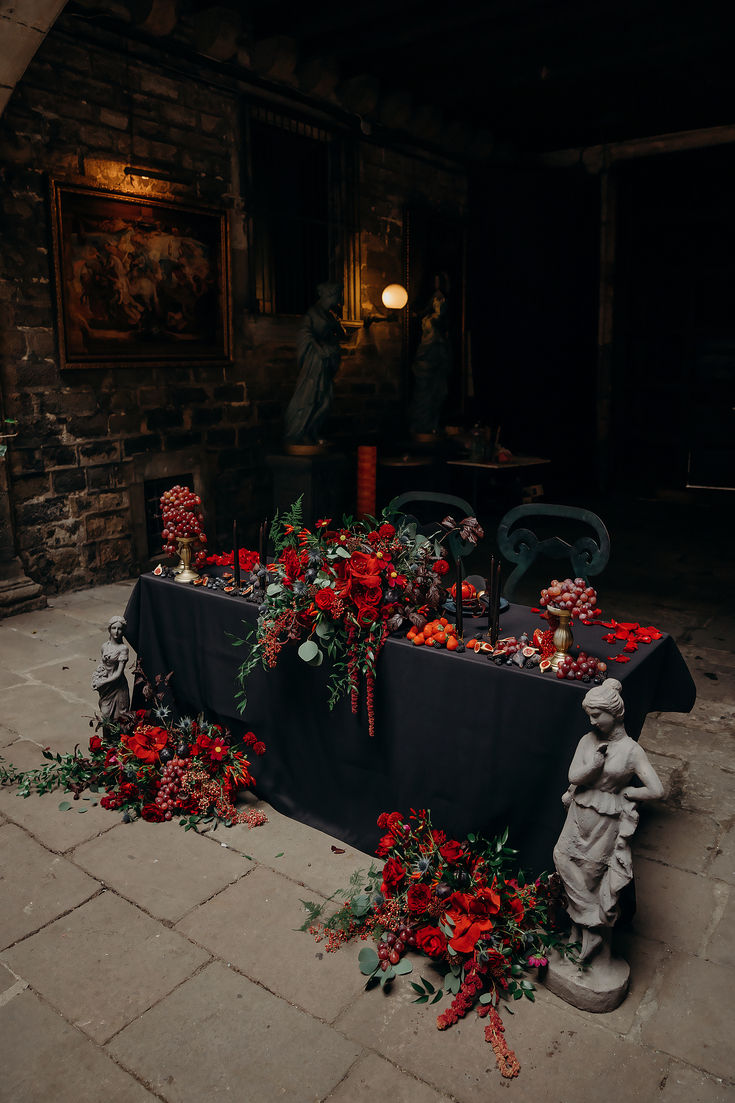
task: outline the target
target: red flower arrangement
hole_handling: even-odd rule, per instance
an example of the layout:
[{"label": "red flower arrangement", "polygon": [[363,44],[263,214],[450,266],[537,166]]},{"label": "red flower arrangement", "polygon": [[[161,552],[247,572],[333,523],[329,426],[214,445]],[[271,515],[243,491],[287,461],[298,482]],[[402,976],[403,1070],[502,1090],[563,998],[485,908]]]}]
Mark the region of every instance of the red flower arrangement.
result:
[{"label": "red flower arrangement", "polygon": [[433,829],[427,810],[412,811],[407,819],[397,812],[380,814],[377,825],[385,832],[378,851],[388,858],[381,871],[372,865],[368,873],[353,876],[351,884],[357,885],[337,911],[324,922],[320,905],[305,902],[309,915],[303,927],[333,951],[354,936],[375,938],[377,949],[363,947],[358,956],[360,968],[370,983],[384,986],[394,978],[413,971],[406,953],[412,950],[428,955],[445,976],[441,988],[422,978],[421,984],[411,982],[419,1003],[437,1004],[446,994],[451,1003],[437,1018],[437,1029],[447,1029],[474,1008],[486,1020],[485,1038],[493,1047],[500,1072],[507,1077],[516,1076],[521,1066],[505,1041],[504,1027],[498,1011],[499,1000],[534,999],[534,984],[524,976],[528,969],[545,965],[550,947],[566,950],[555,921],[562,889],[555,874],[526,883],[521,873],[511,878],[507,870],[516,852],[507,846],[507,833],[489,842],[470,834],[462,844]]},{"label": "red flower arrangement", "polygon": [[[0,780],[14,782],[25,797],[33,790],[43,794],[60,785],[78,800],[87,789],[92,797],[102,791],[99,803],[105,809],[122,811],[125,822],[139,817],[149,822],[164,822],[181,815],[180,824],[188,830],[203,822],[219,820],[227,824],[246,823],[252,828],[268,821],[266,816],[258,810],[240,811],[233,805],[239,791],[255,786],[245,748],[260,756],[267,748],[251,731],[246,733],[238,745],[219,725],[185,719],[173,722],[171,708],[163,703],[169,678],[157,677],[155,688],[147,679],[138,662],[134,675],[151,707],[127,713],[114,723],[100,720],[98,726],[102,733],[91,736],[86,756],[76,747],[73,754],[61,755],[42,752],[51,765],[22,773],[4,770]],[[72,807],[69,801],[60,802],[62,811]]]},{"label": "red flower arrangement", "polygon": [[441,580],[449,565],[440,555],[442,542],[455,531],[474,544],[484,535],[475,518],[465,518],[458,524],[449,516],[438,525],[436,540],[417,534],[417,525],[405,516],[396,523],[371,519],[330,529],[331,520],[322,519],[313,533],[303,526],[300,500],[281,518],[275,517],[270,535],[275,547],[275,562],[268,567],[271,575],[251,649],[238,674],[238,705],[245,708],[247,677],[256,666],[275,667],[282,648],[289,643],[299,643],[299,656],[310,665],[320,666],[327,655],[331,660],[329,708],[344,694],[349,694],[353,713],[358,712],[360,681],[364,676],[369,735],[375,732],[374,695],[376,664],[388,635],[408,620],[418,628],[424,628],[429,613],[440,608],[448,596]]}]

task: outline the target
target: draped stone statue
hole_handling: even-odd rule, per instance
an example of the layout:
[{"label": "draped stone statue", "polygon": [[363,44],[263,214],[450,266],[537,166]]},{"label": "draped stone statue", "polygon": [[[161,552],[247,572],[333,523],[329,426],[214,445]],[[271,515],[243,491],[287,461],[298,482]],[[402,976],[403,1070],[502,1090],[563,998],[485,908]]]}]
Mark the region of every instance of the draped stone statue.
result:
[{"label": "draped stone statue", "polygon": [[321,428],[330,410],[333,396],[333,382],[340,365],[341,355],[341,340],[346,336],[336,309],[341,304],[342,290],[340,284],[327,282],[317,286],[318,302],[312,306],[304,317],[297,348],[297,360],[299,371],[295,391],[286,411],[284,433],[286,445],[318,446]]},{"label": "draped stone statue", "polygon": [[623,725],[624,709],[620,682],[610,677],[587,693],[582,703],[593,727],[579,742],[569,770],[570,786],[561,800],[567,809],[566,821],[554,851],[554,862],[567,896],[567,910],[572,923],[570,942],[582,944],[577,963],[555,959],[550,962],[546,982],[548,988],[573,1005],[589,1011],[608,1011],[619,1005],[626,993],[629,979],[628,962],[612,956],[612,928],[618,917],[620,892],[633,878],[631,841],[638,824],[640,802],[663,797],[663,787],[641,746],[628,736]]},{"label": "draped stone statue", "polygon": [[108,625],[108,639],[101,647],[101,659],[92,676],[92,689],[99,693],[99,711],[104,720],[114,721],[130,709],[130,698],[128,685],[124,670],[129,658],[129,649],[123,641],[123,635],[127,625],[123,616],[113,616]]},{"label": "draped stone statue", "polygon": [[412,364],[412,371],[414,378],[413,390],[409,406],[409,429],[414,436],[433,434],[438,432],[442,407],[448,392],[448,383],[452,365],[447,298],[437,287],[421,322],[421,339]]}]

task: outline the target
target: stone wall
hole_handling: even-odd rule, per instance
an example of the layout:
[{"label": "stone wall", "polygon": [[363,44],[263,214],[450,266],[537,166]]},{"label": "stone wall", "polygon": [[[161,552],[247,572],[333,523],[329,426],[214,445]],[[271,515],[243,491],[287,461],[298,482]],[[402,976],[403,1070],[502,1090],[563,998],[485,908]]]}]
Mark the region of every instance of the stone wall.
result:
[{"label": "stone wall", "polygon": [[[19,420],[6,460],[16,545],[27,573],[51,592],[129,576],[140,568],[143,552],[138,509],[143,478],[192,471],[204,496],[209,541],[224,546],[233,516],[237,516],[251,541],[260,518],[273,510],[265,456],[279,447],[280,419],[295,382],[294,348],[299,319],[257,317],[248,312],[247,213],[240,183],[242,91],[235,83],[174,63],[142,45],[124,52],[101,31],[78,41],[72,18],[62,17],[17,87],[0,123],[0,378],[5,415]],[[59,371],[49,200],[50,178],[218,206],[227,210],[230,231],[234,336],[232,364],[220,366],[178,363],[160,367],[122,367]],[[458,209],[464,201],[463,177],[436,169],[432,175],[407,156],[365,145],[360,156],[364,310],[380,310],[379,289],[402,276],[401,212],[406,204],[431,201]],[[366,434],[394,435],[401,430],[405,361],[401,323],[374,326],[372,341],[356,330],[338,381],[330,432],[348,447]],[[192,174],[192,186],[125,177],[123,166],[153,162]]]}]

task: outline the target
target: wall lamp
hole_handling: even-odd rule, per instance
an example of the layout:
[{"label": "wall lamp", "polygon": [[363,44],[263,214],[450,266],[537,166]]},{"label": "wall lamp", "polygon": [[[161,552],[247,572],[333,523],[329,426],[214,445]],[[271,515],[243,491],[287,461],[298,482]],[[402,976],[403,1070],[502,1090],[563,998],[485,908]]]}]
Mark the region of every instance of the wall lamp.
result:
[{"label": "wall lamp", "polygon": [[381,296],[383,305],[389,312],[385,315],[368,315],[364,320],[363,324],[365,329],[369,329],[374,323],[395,320],[397,311],[402,310],[408,302],[408,294],[405,288],[400,284],[395,283],[385,286]]},{"label": "wall lamp", "polygon": [[192,184],[195,179],[194,173],[187,173],[181,170],[173,173],[162,170],[149,167],[132,165],[126,165],[123,170],[125,176],[130,177],[138,177],[141,179],[151,179],[163,181],[170,183]]}]

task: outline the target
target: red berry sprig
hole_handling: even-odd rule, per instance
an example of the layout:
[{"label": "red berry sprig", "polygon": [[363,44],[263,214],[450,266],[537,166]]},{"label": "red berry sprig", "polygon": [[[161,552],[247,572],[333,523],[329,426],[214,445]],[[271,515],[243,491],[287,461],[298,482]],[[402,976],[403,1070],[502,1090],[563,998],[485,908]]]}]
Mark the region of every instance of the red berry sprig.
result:
[{"label": "red berry sprig", "polygon": [[182,538],[191,538],[196,540],[200,546],[193,565],[197,568],[203,565],[206,559],[206,551],[207,537],[203,530],[204,519],[201,510],[201,498],[188,487],[176,485],[161,496],[160,503],[163,525],[163,550],[168,554],[174,555],[177,550],[177,541]]},{"label": "red berry sprig", "polygon": [[599,615],[600,610],[596,609],[597,601],[597,592],[583,578],[578,577],[573,580],[569,578],[562,581],[556,579],[552,580],[548,587],[541,590],[540,599],[541,606],[549,606],[563,610],[567,610],[582,623],[587,624],[592,623],[595,616]]}]

